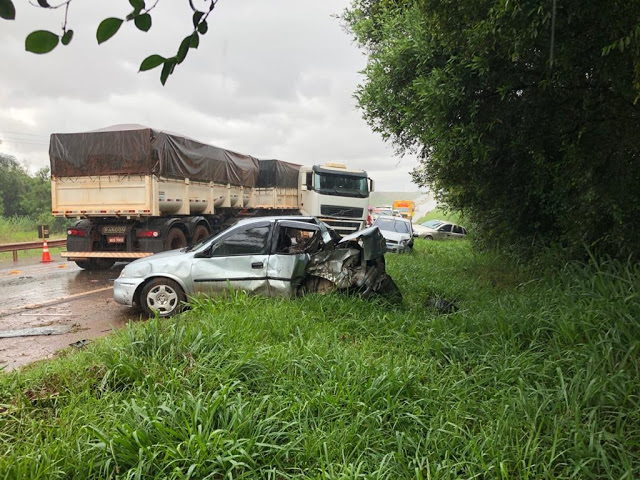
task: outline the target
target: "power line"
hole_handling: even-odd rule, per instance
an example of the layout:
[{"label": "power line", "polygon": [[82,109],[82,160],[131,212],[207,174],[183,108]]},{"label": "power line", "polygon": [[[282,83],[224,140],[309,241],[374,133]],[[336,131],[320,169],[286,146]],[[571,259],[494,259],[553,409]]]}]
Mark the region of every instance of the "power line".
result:
[{"label": "power line", "polygon": [[0,135],[6,134],[13,135],[29,136],[33,136],[46,138],[50,137],[48,135],[27,133],[20,132],[4,131],[0,131]]},{"label": "power line", "polygon": [[20,144],[29,145],[44,146],[48,146],[50,142],[38,141],[33,141],[17,139],[13,139],[0,136],[0,144]]},{"label": "power line", "polygon": [[49,139],[43,135],[31,134],[27,133],[9,132],[4,132],[0,131],[0,143],[11,144],[18,144],[40,146],[49,146]]}]

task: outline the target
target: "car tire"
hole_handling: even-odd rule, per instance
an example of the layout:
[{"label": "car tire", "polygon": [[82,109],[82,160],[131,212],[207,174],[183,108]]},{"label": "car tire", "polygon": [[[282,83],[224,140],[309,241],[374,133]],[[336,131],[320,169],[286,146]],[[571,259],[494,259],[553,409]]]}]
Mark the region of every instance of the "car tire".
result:
[{"label": "car tire", "polygon": [[305,279],[303,289],[303,293],[312,293],[325,294],[333,292],[336,288],[335,284],[328,280],[324,278],[315,276],[310,276]]},{"label": "car tire", "polygon": [[172,228],[167,235],[164,242],[165,250],[173,250],[183,248],[187,246],[187,242],[186,237],[183,231],[178,228]]},{"label": "car tire", "polygon": [[426,240],[432,241],[433,239],[434,238],[430,235],[427,235],[423,238]]},{"label": "car tire", "polygon": [[202,225],[198,225],[195,229],[193,234],[192,245],[194,245],[198,243],[203,240],[210,235],[210,233],[206,226]]},{"label": "car tire", "polygon": [[169,317],[182,311],[183,305],[186,299],[185,293],[178,283],[173,280],[166,278],[155,278],[144,285],[138,299],[138,303],[147,316],[153,317],[157,314],[160,317]]}]

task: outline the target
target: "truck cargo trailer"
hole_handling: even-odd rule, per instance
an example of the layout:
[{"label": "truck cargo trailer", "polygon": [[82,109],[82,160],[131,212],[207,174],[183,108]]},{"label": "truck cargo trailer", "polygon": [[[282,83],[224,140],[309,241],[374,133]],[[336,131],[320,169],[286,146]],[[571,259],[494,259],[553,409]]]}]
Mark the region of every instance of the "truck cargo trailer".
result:
[{"label": "truck cargo trailer", "polygon": [[199,142],[183,136],[136,125],[129,125],[81,133],[51,134],[52,215],[78,219],[68,231],[66,257],[86,269],[109,268],[115,261],[133,259],[197,243],[241,217],[290,214],[302,214],[320,218],[341,234],[351,233],[365,227],[369,196],[374,184],[365,171],[348,169],[340,164],[305,166],[274,159],[264,160]]}]

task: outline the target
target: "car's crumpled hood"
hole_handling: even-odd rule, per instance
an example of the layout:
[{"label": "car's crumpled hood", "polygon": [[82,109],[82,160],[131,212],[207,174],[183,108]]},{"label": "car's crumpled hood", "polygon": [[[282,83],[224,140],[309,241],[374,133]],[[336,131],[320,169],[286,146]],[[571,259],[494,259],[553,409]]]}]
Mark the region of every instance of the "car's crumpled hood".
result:
[{"label": "car's crumpled hood", "polygon": [[339,244],[344,244],[348,242],[357,241],[363,250],[365,260],[370,260],[382,256],[386,251],[385,241],[381,231],[377,226],[373,226],[343,237],[339,242]]},{"label": "car's crumpled hood", "polygon": [[344,237],[336,245],[328,247],[310,256],[306,271],[307,276],[323,278],[330,281],[336,289],[354,291],[358,292],[365,297],[375,294],[382,295],[394,301],[401,301],[402,296],[392,279],[386,274],[384,255],[386,251],[386,242],[378,227],[374,226]]}]

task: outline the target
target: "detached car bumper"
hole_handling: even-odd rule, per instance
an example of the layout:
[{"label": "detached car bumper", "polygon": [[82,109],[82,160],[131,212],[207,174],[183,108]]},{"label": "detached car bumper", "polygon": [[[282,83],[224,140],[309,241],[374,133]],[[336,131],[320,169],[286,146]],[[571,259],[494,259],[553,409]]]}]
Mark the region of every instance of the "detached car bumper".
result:
[{"label": "detached car bumper", "polygon": [[114,282],[113,293],[115,301],[120,304],[128,306],[134,306],[134,295],[137,289],[145,280],[145,278],[117,278]]}]

